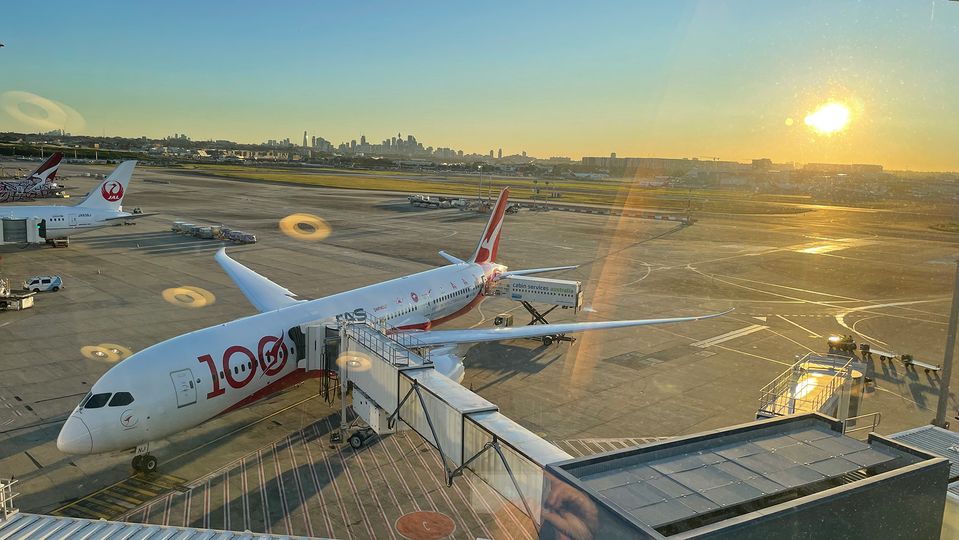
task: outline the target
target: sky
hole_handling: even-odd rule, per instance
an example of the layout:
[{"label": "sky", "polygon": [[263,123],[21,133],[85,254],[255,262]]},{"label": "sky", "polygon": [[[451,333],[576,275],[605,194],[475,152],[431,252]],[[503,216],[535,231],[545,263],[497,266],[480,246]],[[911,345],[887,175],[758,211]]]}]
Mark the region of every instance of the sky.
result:
[{"label": "sky", "polygon": [[[0,30],[0,131],[36,132],[55,125],[73,133],[160,137],[184,132],[192,138],[260,142],[288,137],[299,143],[304,130],[337,144],[364,135],[371,141],[412,133],[423,143],[481,153],[502,148],[505,155],[526,151],[537,157],[600,155],[750,159],[768,157],[777,162],[880,163],[890,169],[959,171],[959,3],[945,0],[765,2],[758,1],[462,2],[108,2],[80,3],[51,0],[42,3],[14,2],[4,6]],[[851,111],[847,128],[828,136],[814,131],[803,118],[828,101],[840,103]]]}]

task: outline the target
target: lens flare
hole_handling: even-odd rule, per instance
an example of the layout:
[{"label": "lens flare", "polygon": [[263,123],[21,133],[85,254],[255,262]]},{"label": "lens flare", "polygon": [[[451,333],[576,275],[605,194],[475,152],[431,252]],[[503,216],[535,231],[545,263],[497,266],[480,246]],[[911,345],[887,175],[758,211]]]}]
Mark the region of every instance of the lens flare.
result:
[{"label": "lens flare", "polygon": [[294,213],[280,220],[279,227],[282,232],[290,237],[302,240],[319,241],[327,238],[332,231],[331,227],[326,221],[319,217],[311,214],[303,213]]},{"label": "lens flare", "polygon": [[98,361],[113,363],[119,362],[133,354],[129,348],[121,345],[110,343],[102,343],[98,345],[91,345],[85,346],[80,349],[81,355],[88,359]]},{"label": "lens flare", "polygon": [[366,371],[370,369],[371,365],[370,359],[361,353],[354,351],[350,351],[344,353],[337,358],[336,363],[340,369],[347,369],[351,371]]},{"label": "lens flare", "polygon": [[200,308],[211,305],[215,302],[215,295],[211,292],[198,287],[188,286],[168,288],[162,292],[163,299],[169,303],[182,307],[189,308]]},{"label": "lens flare", "polygon": [[80,130],[85,126],[85,120],[77,111],[64,104],[32,93],[20,91],[8,91],[0,94],[0,108],[17,121],[32,128],[45,130],[60,129]]},{"label": "lens flare", "polygon": [[830,135],[846,128],[850,119],[850,112],[848,107],[840,103],[835,102],[831,102],[823,105],[816,110],[805,117],[805,124],[821,134]]}]

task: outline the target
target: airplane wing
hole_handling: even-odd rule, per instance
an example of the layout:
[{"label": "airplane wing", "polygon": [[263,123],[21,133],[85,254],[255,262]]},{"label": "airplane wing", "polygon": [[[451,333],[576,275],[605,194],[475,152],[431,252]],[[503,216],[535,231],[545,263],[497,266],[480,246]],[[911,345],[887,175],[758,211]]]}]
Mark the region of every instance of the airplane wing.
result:
[{"label": "airplane wing", "polygon": [[552,267],[528,269],[521,270],[507,271],[497,275],[496,280],[512,276],[520,276],[543,273],[561,271],[579,268],[577,264],[572,266],[566,266]]},{"label": "airplane wing", "polygon": [[225,248],[221,248],[215,255],[215,259],[236,284],[251,303],[261,312],[271,311],[301,302],[301,300],[294,300],[295,293],[271,281],[232,259],[225,253]]},{"label": "airplane wing", "polygon": [[149,216],[158,215],[158,213],[140,213],[136,214],[132,214],[124,216],[119,216],[107,218],[104,218],[103,221],[126,220],[143,218]]},{"label": "airplane wing", "polygon": [[722,316],[734,310],[730,309],[724,312],[697,316],[655,319],[607,321],[572,323],[566,323],[485,329],[441,330],[433,330],[409,333],[418,342],[425,345],[448,345],[472,343],[500,341],[523,338],[529,338],[596,330],[697,321]]}]

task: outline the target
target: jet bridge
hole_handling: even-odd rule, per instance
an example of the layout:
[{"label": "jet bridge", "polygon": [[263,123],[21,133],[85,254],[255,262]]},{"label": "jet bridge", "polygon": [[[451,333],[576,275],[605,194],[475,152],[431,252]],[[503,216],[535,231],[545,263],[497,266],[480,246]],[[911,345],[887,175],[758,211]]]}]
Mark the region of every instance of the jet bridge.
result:
[{"label": "jet bridge", "polygon": [[544,482],[543,470],[547,464],[569,459],[569,455],[500,413],[497,406],[438,372],[430,361],[429,348],[418,343],[413,335],[391,333],[377,320],[344,322],[340,327],[340,355],[336,362],[342,385],[352,389],[352,407],[369,427],[352,434],[349,439],[351,446],[360,447],[374,433],[380,435],[411,429],[435,447],[440,455],[448,485],[468,470],[488,484],[539,524]]}]

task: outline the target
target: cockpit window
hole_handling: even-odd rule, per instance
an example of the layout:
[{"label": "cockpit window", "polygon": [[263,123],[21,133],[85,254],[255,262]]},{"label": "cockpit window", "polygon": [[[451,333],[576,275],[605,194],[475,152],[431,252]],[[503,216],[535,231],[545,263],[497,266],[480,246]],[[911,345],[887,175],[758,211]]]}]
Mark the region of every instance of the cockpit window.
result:
[{"label": "cockpit window", "polygon": [[85,405],[87,401],[91,398],[92,394],[91,392],[88,392],[78,406],[78,407],[82,409]]},{"label": "cockpit window", "polygon": [[91,409],[100,408],[106,405],[111,395],[110,393],[101,393],[92,395],[87,401],[84,408],[87,409]]},{"label": "cockpit window", "polygon": [[116,392],[113,396],[109,403],[110,407],[120,406],[124,406],[129,404],[133,402],[134,400],[133,396],[127,392]]}]

